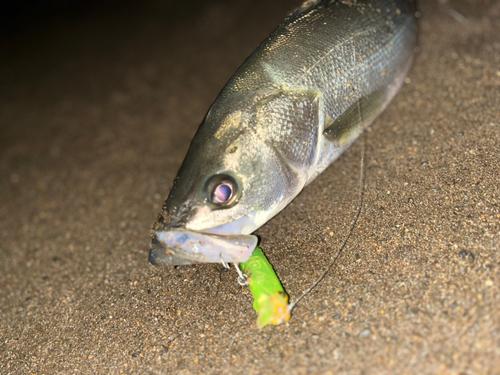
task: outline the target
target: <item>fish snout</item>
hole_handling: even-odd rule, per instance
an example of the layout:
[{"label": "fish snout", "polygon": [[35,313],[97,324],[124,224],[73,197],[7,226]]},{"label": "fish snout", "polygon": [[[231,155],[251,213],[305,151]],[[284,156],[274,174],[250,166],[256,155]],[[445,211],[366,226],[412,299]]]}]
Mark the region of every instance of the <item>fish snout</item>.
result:
[{"label": "fish snout", "polygon": [[149,262],[155,266],[176,265],[188,265],[194,262],[175,255],[175,249],[169,249],[166,244],[160,241],[159,240],[156,233],[154,233],[152,238],[150,251],[149,252]]}]

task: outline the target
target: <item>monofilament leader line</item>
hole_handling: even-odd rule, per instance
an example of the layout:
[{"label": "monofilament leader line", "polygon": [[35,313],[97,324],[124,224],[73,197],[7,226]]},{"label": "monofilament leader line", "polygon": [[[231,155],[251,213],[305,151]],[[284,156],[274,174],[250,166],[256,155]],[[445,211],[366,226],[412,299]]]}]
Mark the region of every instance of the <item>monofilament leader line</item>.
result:
[{"label": "monofilament leader line", "polygon": [[358,204],[357,211],[351,223],[350,229],[347,235],[336,254],[337,255],[332,256],[331,260],[324,270],[312,285],[300,296],[295,300],[289,303],[287,309],[290,314],[299,301],[300,301],[307,295],[321,282],[332,267],[335,263],[338,258],[345,247],[352,234],[360,216],[362,209],[363,200],[364,196],[365,182],[364,160],[365,156],[365,139],[363,135],[361,137],[361,155],[360,176],[360,180]]}]

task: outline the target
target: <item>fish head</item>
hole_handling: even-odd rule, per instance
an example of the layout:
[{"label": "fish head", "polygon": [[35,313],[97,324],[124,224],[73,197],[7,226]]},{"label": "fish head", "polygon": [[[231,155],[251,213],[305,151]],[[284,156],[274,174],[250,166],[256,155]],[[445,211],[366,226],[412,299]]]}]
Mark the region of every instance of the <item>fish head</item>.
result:
[{"label": "fish head", "polygon": [[[254,97],[241,98],[237,101],[225,101],[224,105],[214,104],[201,125],[193,140],[187,155],[179,171],[167,200],[154,226],[150,261],[154,264],[187,264],[203,262],[243,262],[247,260],[257,245],[257,236],[249,235],[266,222],[278,212],[294,197],[287,199],[287,193],[296,182],[293,173],[267,141],[259,124],[258,107]],[[244,107],[241,103],[254,103]]]}]

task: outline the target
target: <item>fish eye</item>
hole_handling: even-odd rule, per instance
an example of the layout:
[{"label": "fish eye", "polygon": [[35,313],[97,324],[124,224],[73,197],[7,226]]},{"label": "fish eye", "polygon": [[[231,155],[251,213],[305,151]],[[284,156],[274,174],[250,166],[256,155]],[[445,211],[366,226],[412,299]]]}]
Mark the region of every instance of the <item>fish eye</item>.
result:
[{"label": "fish eye", "polygon": [[236,181],[233,177],[225,175],[218,175],[213,177],[209,180],[208,193],[208,198],[211,203],[222,207],[226,207],[230,205],[235,202],[238,194],[238,185]]}]

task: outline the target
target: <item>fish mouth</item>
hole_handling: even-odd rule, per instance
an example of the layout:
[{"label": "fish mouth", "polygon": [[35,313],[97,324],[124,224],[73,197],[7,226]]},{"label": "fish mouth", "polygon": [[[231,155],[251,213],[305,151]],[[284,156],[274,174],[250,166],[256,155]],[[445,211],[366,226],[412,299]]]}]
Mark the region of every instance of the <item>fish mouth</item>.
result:
[{"label": "fish mouth", "polygon": [[226,236],[207,233],[178,228],[171,228],[164,231],[155,231],[152,238],[152,245],[149,255],[149,261],[154,265],[187,265],[197,263],[218,263],[222,261],[229,263],[241,263],[247,261],[257,246],[258,238],[253,235],[242,235],[244,234]]}]

